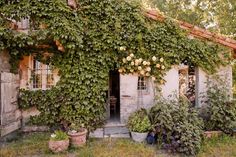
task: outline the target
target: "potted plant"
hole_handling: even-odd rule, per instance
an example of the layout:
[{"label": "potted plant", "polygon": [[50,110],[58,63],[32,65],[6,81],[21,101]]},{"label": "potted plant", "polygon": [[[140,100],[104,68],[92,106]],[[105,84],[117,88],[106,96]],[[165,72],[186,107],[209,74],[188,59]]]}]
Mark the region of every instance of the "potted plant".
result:
[{"label": "potted plant", "polygon": [[128,120],[128,124],[127,124],[129,129],[131,133],[132,139],[137,142],[141,142],[145,141],[146,138],[150,129],[151,129],[151,123],[148,117],[147,112],[145,109],[141,109],[136,111],[130,115]]},{"label": "potted plant", "polygon": [[69,144],[69,140],[68,135],[64,132],[60,130],[58,130],[54,132],[55,133],[51,135],[49,142],[49,148],[52,152],[56,153],[64,151],[68,149]]},{"label": "potted plant", "polygon": [[69,128],[68,134],[69,136],[70,142],[73,147],[78,147],[83,146],[86,142],[87,129],[84,128],[82,124],[82,126],[77,124],[77,125],[74,123],[72,123]]}]

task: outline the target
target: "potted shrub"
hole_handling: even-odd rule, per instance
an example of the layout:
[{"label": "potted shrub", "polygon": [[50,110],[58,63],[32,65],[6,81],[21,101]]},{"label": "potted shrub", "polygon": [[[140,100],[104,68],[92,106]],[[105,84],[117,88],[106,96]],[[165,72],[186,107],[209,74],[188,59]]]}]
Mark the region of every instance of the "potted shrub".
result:
[{"label": "potted shrub", "polygon": [[64,151],[68,149],[69,144],[69,140],[68,135],[64,132],[60,130],[56,131],[55,130],[54,134],[51,135],[49,142],[49,148],[52,152],[56,153]]},{"label": "potted shrub", "polygon": [[82,128],[80,125],[76,125],[75,123],[72,123],[70,126],[68,133],[71,145],[74,147],[78,147],[83,146],[86,142],[87,129],[84,128],[82,124]]},{"label": "potted shrub", "polygon": [[137,142],[141,142],[145,141],[146,138],[150,129],[151,129],[151,124],[147,114],[147,111],[144,109],[140,109],[131,114],[128,120],[128,124],[127,124],[129,129],[131,133],[132,139]]}]

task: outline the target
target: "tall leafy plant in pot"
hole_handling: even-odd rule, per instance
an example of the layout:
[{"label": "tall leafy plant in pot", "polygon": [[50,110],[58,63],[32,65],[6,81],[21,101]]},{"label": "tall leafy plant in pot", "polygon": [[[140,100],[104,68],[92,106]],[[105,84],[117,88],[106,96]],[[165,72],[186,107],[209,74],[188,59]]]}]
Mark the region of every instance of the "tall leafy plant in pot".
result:
[{"label": "tall leafy plant in pot", "polygon": [[128,123],[128,127],[131,132],[132,139],[137,142],[142,142],[146,140],[147,135],[151,128],[151,124],[147,113],[146,109],[141,109],[136,111],[129,116]]}]

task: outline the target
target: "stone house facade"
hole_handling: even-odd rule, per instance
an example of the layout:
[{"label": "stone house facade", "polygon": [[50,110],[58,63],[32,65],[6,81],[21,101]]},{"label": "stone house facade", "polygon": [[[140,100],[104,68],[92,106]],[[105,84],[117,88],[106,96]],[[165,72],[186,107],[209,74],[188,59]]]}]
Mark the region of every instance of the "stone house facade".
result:
[{"label": "stone house facade", "polygon": [[[43,89],[48,89],[56,84],[56,82],[60,79],[57,74],[57,70],[53,70],[48,66],[36,61],[33,56],[25,56],[23,60],[21,60],[19,68],[19,74],[14,74],[10,73],[9,56],[7,52],[0,52],[0,79],[1,77],[0,86],[0,137],[4,136],[24,126],[31,114],[32,116],[40,113],[34,108],[24,111],[19,110],[17,104],[18,92],[20,88],[27,88],[32,90]],[[141,77],[137,75],[120,75],[117,70],[110,72],[110,78],[108,83],[109,87],[107,101],[107,119],[115,121],[122,124],[126,123],[128,116],[138,108],[144,107],[145,108],[150,108],[154,103],[156,92],[153,80]],[[200,107],[202,105],[200,95],[206,91],[206,83],[208,75],[203,70],[198,67],[193,67],[182,64],[180,65],[173,65],[171,69],[167,72],[165,77],[166,83],[161,86],[161,91],[159,94],[168,99],[170,95],[176,94],[177,95],[185,95],[191,101],[193,105]],[[236,49],[236,41],[208,31],[184,22],[177,21],[180,27],[189,31],[189,37],[194,38],[200,38],[204,40],[210,40],[225,46],[232,50],[233,53]],[[217,73],[227,78],[225,85],[231,92],[232,84],[232,68],[229,64],[228,66],[219,68]],[[153,11],[147,12],[147,16],[156,20],[163,20],[164,17]],[[23,21],[20,28],[26,29],[27,22]]]}]

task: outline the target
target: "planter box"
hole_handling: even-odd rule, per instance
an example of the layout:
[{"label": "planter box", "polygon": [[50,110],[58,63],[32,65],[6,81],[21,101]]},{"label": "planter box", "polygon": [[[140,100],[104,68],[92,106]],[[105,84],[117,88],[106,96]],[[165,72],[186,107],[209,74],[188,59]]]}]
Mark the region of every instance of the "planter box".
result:
[{"label": "planter box", "polygon": [[205,131],[204,134],[205,137],[208,138],[217,137],[221,135],[222,135],[223,132],[221,131]]},{"label": "planter box", "polygon": [[135,132],[131,132],[132,139],[137,142],[144,142],[145,141],[148,134],[149,133],[141,133]]}]

